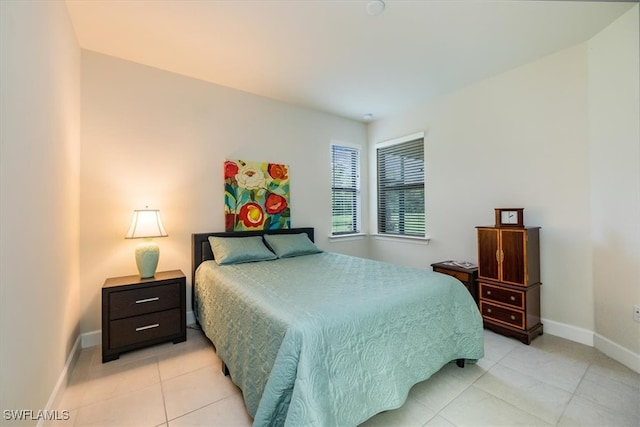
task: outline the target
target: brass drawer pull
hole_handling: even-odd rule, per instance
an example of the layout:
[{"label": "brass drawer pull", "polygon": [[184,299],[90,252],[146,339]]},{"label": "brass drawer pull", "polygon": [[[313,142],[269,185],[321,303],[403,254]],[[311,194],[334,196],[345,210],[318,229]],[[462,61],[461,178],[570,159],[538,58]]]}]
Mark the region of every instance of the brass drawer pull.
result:
[{"label": "brass drawer pull", "polygon": [[160,326],[158,323],[154,323],[156,324],[153,324],[136,328],[136,332],[142,331],[144,330],[156,328]]},{"label": "brass drawer pull", "polygon": [[492,312],[492,309],[491,308],[487,308],[487,312],[490,313]]},{"label": "brass drawer pull", "polygon": [[510,316],[511,320],[515,320],[517,318],[513,315]]},{"label": "brass drawer pull", "polygon": [[136,304],[146,303],[150,302],[157,301],[161,298],[158,297],[152,297],[154,298],[149,298],[138,300],[136,300]]},{"label": "brass drawer pull", "polygon": [[516,300],[515,296],[512,296],[510,297],[511,301],[515,301]]},{"label": "brass drawer pull", "polygon": [[487,290],[486,293],[487,295],[491,295],[491,291],[489,290]]}]

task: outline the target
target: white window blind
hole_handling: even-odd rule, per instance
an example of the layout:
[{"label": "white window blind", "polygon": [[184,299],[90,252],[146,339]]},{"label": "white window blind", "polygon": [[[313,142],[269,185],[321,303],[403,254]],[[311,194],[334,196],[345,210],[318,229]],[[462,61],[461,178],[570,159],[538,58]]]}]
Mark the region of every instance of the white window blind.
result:
[{"label": "white window blind", "polygon": [[361,203],[360,188],[360,151],[358,148],[338,145],[331,145],[332,194],[332,235],[351,234],[360,232],[360,207]]},{"label": "white window blind", "polygon": [[421,237],[425,237],[425,208],[424,185],[425,179],[424,148],[424,138],[409,141],[377,148],[378,202],[378,233],[382,234],[401,235]]}]

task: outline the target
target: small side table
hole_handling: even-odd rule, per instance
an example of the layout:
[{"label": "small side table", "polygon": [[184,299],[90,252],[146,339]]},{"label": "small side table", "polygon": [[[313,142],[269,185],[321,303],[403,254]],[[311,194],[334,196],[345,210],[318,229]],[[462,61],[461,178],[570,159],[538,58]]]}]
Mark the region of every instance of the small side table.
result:
[{"label": "small side table", "polygon": [[167,341],[178,343],[186,340],[186,278],[181,270],[159,272],[150,279],[141,279],[139,275],[110,278],[105,281],[102,290],[102,363],[117,359],[124,352],[145,347]]},{"label": "small side table", "polygon": [[457,265],[452,261],[445,261],[431,264],[433,271],[449,275],[454,277],[463,283],[474,299],[477,305],[478,303],[477,281],[478,273],[478,267],[474,267],[468,268]]}]

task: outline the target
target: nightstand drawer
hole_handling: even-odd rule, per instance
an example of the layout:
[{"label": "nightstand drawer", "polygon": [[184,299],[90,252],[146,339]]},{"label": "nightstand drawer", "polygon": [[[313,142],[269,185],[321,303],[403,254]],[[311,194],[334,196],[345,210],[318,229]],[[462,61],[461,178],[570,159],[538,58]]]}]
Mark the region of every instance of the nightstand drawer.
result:
[{"label": "nightstand drawer", "polygon": [[444,269],[435,267],[434,271],[452,276],[464,283],[466,283],[470,281],[470,276],[468,273],[451,270]]},{"label": "nightstand drawer", "polygon": [[121,353],[169,341],[176,343],[186,341],[186,278],[181,270],[157,272],[153,278],[143,279],[136,275],[109,278],[105,280],[102,289],[102,363],[120,358]]},{"label": "nightstand drawer", "polygon": [[481,300],[488,300],[513,307],[519,309],[524,310],[525,306],[525,296],[524,292],[515,290],[507,289],[482,283],[480,283],[480,296]]},{"label": "nightstand drawer", "polygon": [[114,292],[109,295],[109,307],[111,320],[140,315],[180,307],[180,283],[176,282],[168,284],[137,289],[130,289]]},{"label": "nightstand drawer", "polygon": [[525,329],[524,316],[524,312],[510,309],[496,305],[488,303],[486,301],[480,300],[480,311],[483,317],[501,323],[521,329]]},{"label": "nightstand drawer", "polygon": [[109,338],[111,347],[121,347],[133,344],[138,344],[150,340],[162,337],[168,337],[181,334],[181,328],[180,309],[175,309],[129,318],[111,321],[110,326]]}]

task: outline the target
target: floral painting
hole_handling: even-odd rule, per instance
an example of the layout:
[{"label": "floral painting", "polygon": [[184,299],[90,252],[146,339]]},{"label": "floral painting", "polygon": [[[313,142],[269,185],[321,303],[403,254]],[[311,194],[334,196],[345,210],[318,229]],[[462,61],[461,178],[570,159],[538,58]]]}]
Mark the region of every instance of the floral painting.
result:
[{"label": "floral painting", "polygon": [[289,204],[290,194],[289,167],[282,164],[253,162],[238,160],[226,160],[224,166],[225,198],[225,231],[263,230],[282,229],[290,228],[290,208]]}]

